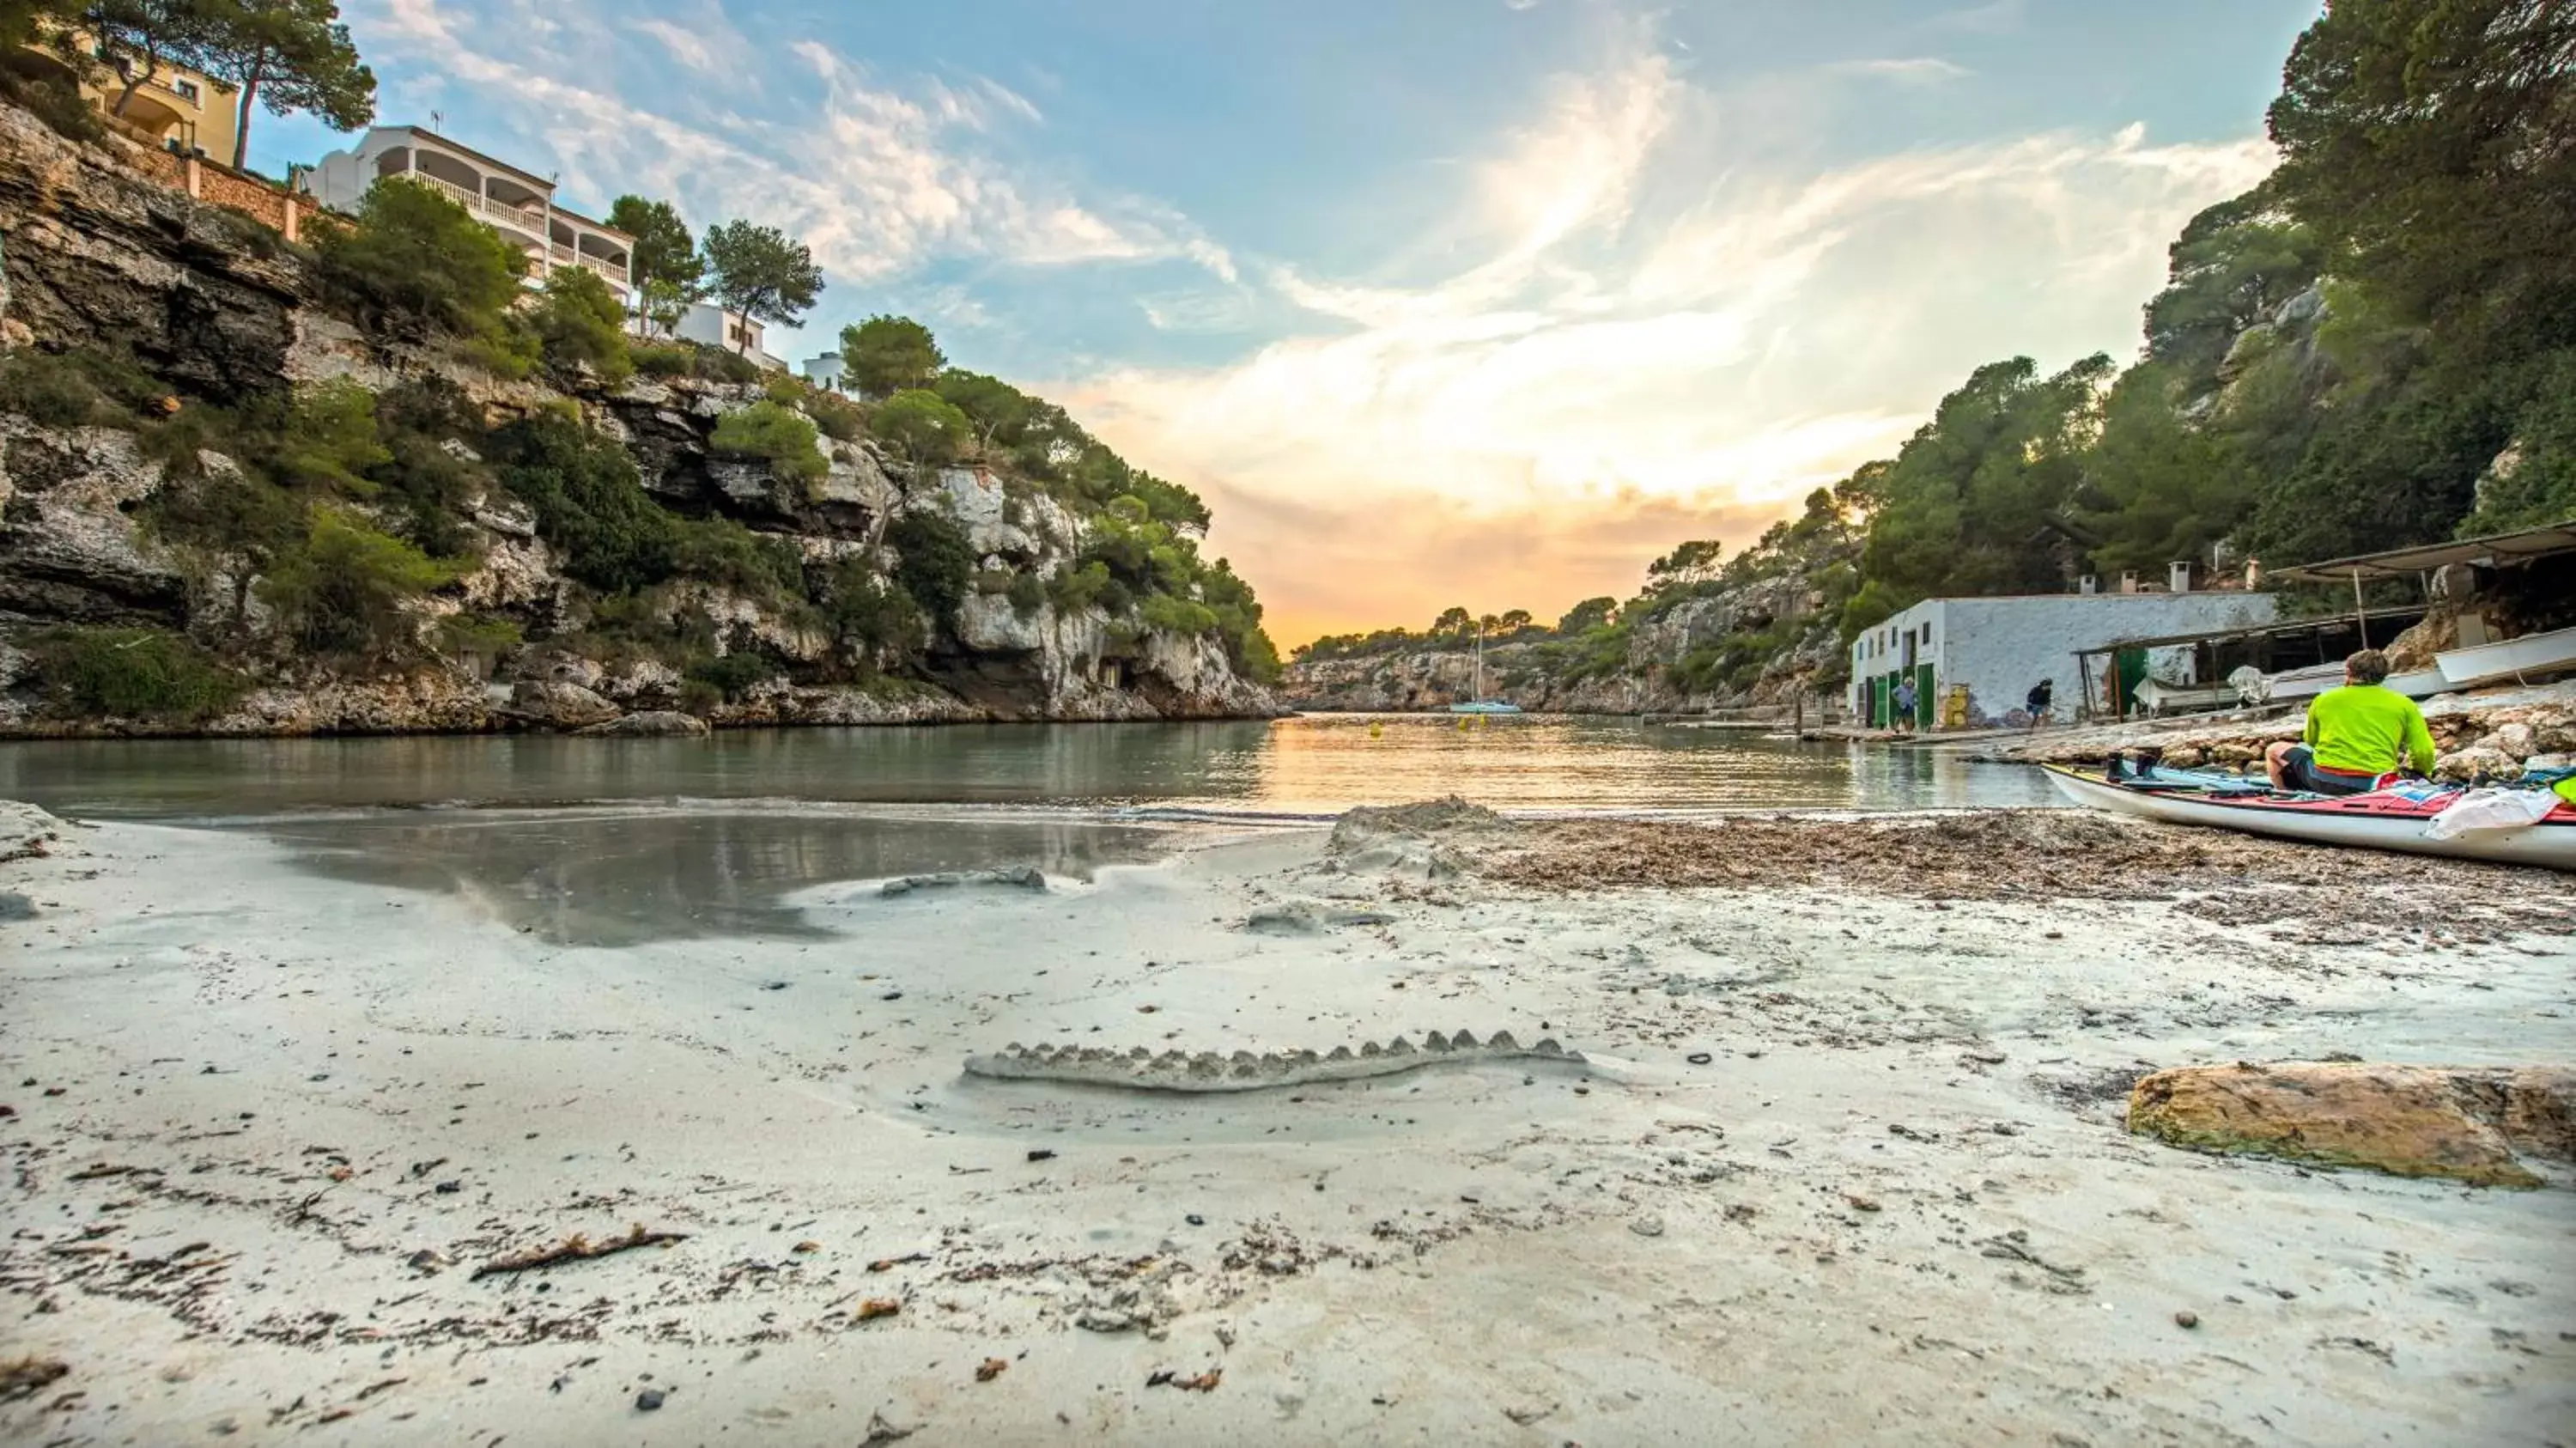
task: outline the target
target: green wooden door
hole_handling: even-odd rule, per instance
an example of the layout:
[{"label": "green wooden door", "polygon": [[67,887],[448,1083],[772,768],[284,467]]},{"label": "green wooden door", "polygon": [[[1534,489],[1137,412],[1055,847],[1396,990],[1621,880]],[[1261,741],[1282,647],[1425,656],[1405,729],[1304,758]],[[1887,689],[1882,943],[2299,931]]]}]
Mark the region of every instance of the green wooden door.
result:
[{"label": "green wooden door", "polygon": [[1914,723],[1916,728],[1928,730],[1935,726],[1937,716],[1935,668],[1930,662],[1919,663],[1915,670],[1916,703]]},{"label": "green wooden door", "polygon": [[2148,663],[2146,651],[2142,649],[2125,649],[2118,652],[2115,659],[2117,696],[2114,702],[2116,715],[2123,718],[2135,711],[2137,690],[2148,675]]}]

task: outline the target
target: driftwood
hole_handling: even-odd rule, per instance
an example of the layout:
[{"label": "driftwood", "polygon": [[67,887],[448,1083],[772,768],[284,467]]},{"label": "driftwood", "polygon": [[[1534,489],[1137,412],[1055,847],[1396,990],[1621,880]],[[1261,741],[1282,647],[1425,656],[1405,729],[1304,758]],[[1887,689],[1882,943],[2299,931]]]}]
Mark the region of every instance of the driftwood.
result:
[{"label": "driftwood", "polygon": [[59,1360],[30,1357],[0,1363],[0,1399],[10,1399],[30,1395],[70,1373],[68,1365]]},{"label": "driftwood", "polygon": [[664,1231],[650,1231],[636,1223],[626,1235],[593,1244],[582,1234],[574,1234],[556,1245],[494,1260],[475,1269],[469,1280],[478,1280],[486,1276],[534,1270],[570,1262],[594,1259],[645,1246],[665,1245],[684,1240],[687,1234]]}]

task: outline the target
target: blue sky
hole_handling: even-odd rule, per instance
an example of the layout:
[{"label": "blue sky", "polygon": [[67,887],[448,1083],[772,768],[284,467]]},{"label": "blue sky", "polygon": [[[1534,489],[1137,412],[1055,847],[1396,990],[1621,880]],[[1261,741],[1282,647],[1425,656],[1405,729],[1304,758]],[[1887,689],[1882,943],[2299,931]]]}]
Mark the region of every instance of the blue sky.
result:
[{"label": "blue sky", "polygon": [[[2260,116],[2314,0],[2067,0],[1618,3],[1614,0],[962,0],[943,6],[784,0],[350,0],[344,14],[381,80],[380,120],[423,123],[535,171],[560,173],[568,202],[597,209],[622,190],[675,199],[694,225],[748,215],[808,240],[831,281],[805,331],[772,347],[801,359],[859,316],[890,309],[930,322],[953,360],[1056,397],[1137,464],[1202,490],[1219,518],[1212,542],[1261,587],[1284,643],[1330,628],[1424,622],[1446,603],[1553,613],[1585,594],[1631,592],[1648,557],[1691,535],[1746,541],[1806,490],[1894,447],[1975,364],[2023,352],[2052,367],[2096,349],[2129,356],[2170,237],[2193,211],[2251,185],[2270,164]],[[307,120],[260,119],[252,159],[272,173],[336,144]]]}]

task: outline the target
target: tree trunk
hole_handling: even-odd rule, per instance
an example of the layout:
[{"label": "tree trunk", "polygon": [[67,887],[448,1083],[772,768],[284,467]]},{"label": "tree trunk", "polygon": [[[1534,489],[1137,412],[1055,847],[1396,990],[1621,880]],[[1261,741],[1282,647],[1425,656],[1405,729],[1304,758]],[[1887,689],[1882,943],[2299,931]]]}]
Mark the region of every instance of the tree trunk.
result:
[{"label": "tree trunk", "polygon": [[264,76],[264,62],[252,65],[246,74],[239,103],[235,147],[229,164],[236,170],[246,169],[247,143],[256,96]]}]

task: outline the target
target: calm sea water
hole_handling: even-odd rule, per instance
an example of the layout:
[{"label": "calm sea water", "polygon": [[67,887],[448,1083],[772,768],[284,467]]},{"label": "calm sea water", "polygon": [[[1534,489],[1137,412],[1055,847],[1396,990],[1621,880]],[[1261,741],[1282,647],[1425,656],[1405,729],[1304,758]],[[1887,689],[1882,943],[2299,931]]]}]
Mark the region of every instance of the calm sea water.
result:
[{"label": "calm sea water", "polygon": [[1456,794],[1500,809],[1729,811],[1804,808],[1877,810],[2055,803],[2038,773],[1927,753],[1794,741],[1745,730],[1688,729],[1607,718],[1505,717],[1462,729],[1448,716],[1336,716],[1263,722],[776,730],[721,733],[711,740],[597,740],[534,735],[372,739],[91,741],[0,744],[0,796],[96,816],[204,820],[315,810],[435,805],[534,806],[578,803],[759,801],[1138,807],[1309,814]]},{"label": "calm sea water", "polygon": [[1874,810],[2057,803],[2037,772],[1931,755],[1604,719],[1502,718],[1461,729],[1447,716],[1320,716],[1273,722],[762,731],[720,734],[711,740],[601,740],[530,736],[288,740],[84,741],[0,744],[0,794],[65,814],[253,832],[287,845],[300,869],[374,886],[452,894],[555,944],[613,946],[663,939],[813,932],[783,897],[806,885],[1024,862],[1064,877],[1168,852],[1179,835],[1236,820],[1328,815],[1349,807],[1457,795],[1504,810],[1710,812],[1809,808]]}]

